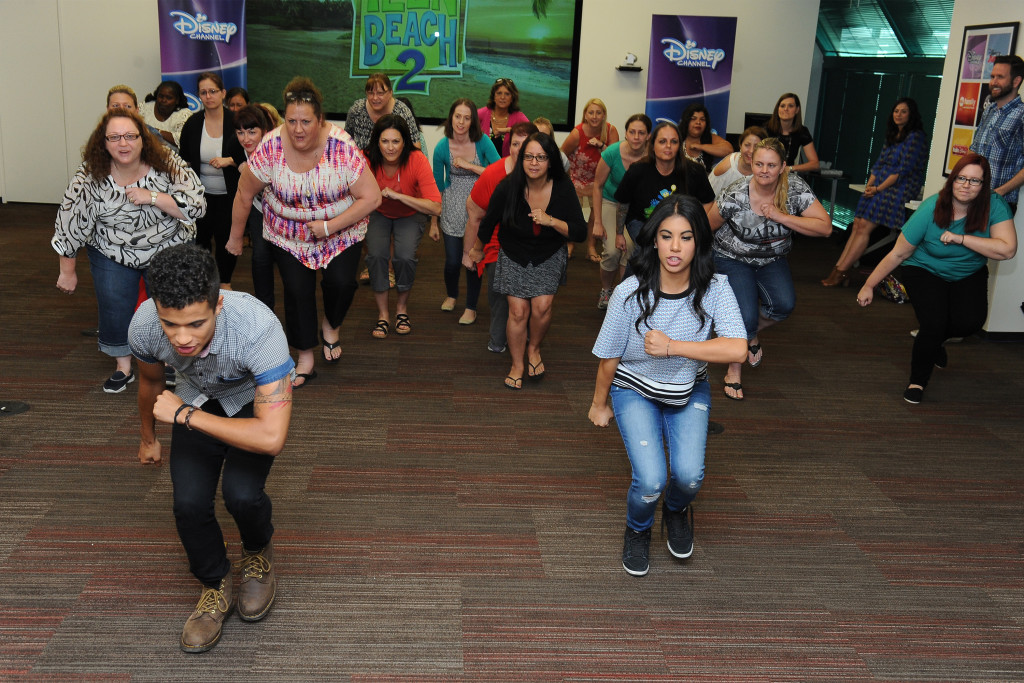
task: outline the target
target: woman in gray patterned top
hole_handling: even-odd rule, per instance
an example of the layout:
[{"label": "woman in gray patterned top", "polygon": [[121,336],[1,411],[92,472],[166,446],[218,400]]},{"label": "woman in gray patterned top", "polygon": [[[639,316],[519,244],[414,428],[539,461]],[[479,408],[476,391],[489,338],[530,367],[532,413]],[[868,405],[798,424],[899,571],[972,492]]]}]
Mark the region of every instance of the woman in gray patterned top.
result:
[{"label": "woman in gray patterned top", "polygon": [[61,258],[57,289],[71,295],[77,287],[76,254],[83,247],[87,250],[98,303],[100,351],[116,359],[115,373],[102,385],[106,393],[120,393],[134,378],[127,332],[139,295],[139,283],[152,257],[163,248],[192,241],[195,236],[195,222],[206,210],[203,187],[195,173],[151,132],[137,113],[119,109],[105,113],[83,149],[83,162],[72,179],[57,214],[52,245]]},{"label": "woman in gray patterned top", "polygon": [[[799,176],[790,174],[785,161],[785,149],[777,138],[767,138],[756,144],[752,158],[753,176],[733,182],[718,198],[708,217],[715,234],[714,246],[716,271],[727,275],[741,311],[749,342],[747,359],[752,368],[758,366],[763,358],[757,331],[787,318],[795,306],[795,292],[786,256],[791,249],[793,231],[810,236],[828,236],[831,231],[829,216],[806,183]],[[730,363],[725,379],[725,395],[732,400],[743,400],[741,380],[742,362]]]}]

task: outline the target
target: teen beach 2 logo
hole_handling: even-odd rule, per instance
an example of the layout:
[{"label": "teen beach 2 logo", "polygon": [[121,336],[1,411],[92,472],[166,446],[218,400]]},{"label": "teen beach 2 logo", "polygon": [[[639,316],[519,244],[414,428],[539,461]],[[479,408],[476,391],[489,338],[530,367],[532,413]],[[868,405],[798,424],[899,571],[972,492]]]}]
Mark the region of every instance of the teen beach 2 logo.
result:
[{"label": "teen beach 2 logo", "polygon": [[681,67],[693,67],[715,69],[718,63],[722,61],[726,55],[725,51],[719,48],[699,48],[694,40],[688,39],[683,43],[673,38],[662,38],[661,43],[668,46],[663,52],[665,58]]},{"label": "teen beach 2 logo", "polygon": [[226,22],[216,22],[208,21],[208,16],[201,13],[194,16],[182,11],[173,11],[169,14],[176,19],[172,27],[182,35],[194,40],[223,42],[228,43],[231,37],[237,33],[238,29],[236,23]]}]

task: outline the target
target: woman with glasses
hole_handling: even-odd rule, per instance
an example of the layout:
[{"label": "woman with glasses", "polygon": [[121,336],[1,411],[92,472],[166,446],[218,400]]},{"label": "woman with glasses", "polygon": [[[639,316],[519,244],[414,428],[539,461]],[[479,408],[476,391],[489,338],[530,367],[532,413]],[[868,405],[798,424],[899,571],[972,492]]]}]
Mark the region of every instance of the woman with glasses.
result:
[{"label": "woman with glasses", "polygon": [[[378,209],[370,214],[366,240],[367,254],[366,261],[378,311],[378,320],[372,332],[373,338],[382,339],[387,337],[390,327],[389,302],[389,266],[393,263],[397,293],[395,332],[401,336],[413,332],[407,306],[414,282],[417,262],[416,253],[429,216],[439,216],[442,197],[438,189],[426,156],[413,146],[413,140],[403,118],[386,114],[375,123],[366,156],[383,199]],[[393,258],[391,254],[392,238],[394,242]]]},{"label": "woman with glasses", "polygon": [[181,131],[185,123],[192,114],[188,107],[188,101],[180,84],[175,81],[165,81],[160,83],[154,92],[146,96],[144,102],[140,108],[140,112],[146,124],[156,129],[163,140],[174,147],[176,152],[179,146]]},{"label": "woman with glasses", "polygon": [[[787,258],[792,246],[793,232],[809,236],[828,236],[832,230],[829,216],[806,183],[799,176],[790,174],[785,161],[785,148],[776,138],[766,138],[755,146],[752,158],[753,174],[749,181],[738,181],[723,191],[709,213],[709,221],[714,234],[715,269],[728,277],[740,309],[748,340],[747,362],[754,368],[761,363],[763,354],[758,336],[760,330],[786,319],[795,307],[795,292]],[[724,394],[732,400],[743,400],[744,396],[741,380],[742,362],[729,363],[725,379]]]},{"label": "woman with glasses", "polygon": [[[250,154],[243,168],[232,213],[230,249],[233,254],[242,253],[242,237],[254,197],[266,188],[263,197],[264,233],[281,276],[284,291],[285,329],[290,345],[299,350],[293,387],[300,387],[317,377],[314,367],[319,332],[323,362],[336,363],[341,359],[340,328],[357,290],[356,271],[370,213],[381,204],[381,194],[362,154],[346,132],[324,120],[322,95],[309,78],[295,77],[285,88],[284,124],[267,134]],[[321,284],[324,306],[324,321],[317,323],[316,284],[318,271],[322,273]]]},{"label": "woman with glasses", "polygon": [[[443,311],[453,311],[457,302],[464,247],[464,236],[468,219],[467,202],[476,181],[486,168],[500,158],[490,139],[483,135],[475,104],[469,99],[461,98],[454,101],[444,125],[444,135],[433,150],[433,167],[434,179],[442,194],[442,204],[439,230],[437,218],[431,221],[430,236],[436,242],[443,232],[445,257],[444,272],[446,296],[441,305]],[[468,325],[476,321],[481,282],[476,269],[466,269],[466,308],[459,320],[459,324]]]},{"label": "woman with glasses", "polygon": [[885,144],[876,163],[872,168],[863,194],[856,206],[855,215],[845,247],[831,274],[820,282],[825,287],[848,285],[850,270],[867,248],[870,236],[876,226],[883,225],[895,228],[905,223],[905,202],[918,199],[925,177],[928,155],[927,139],[923,131],[923,124],[916,102],[910,98],[901,98],[895,103],[888,121]]},{"label": "woman with glasses", "polygon": [[211,72],[203,72],[198,78],[197,86],[204,109],[192,115],[183,127],[181,137],[181,156],[198,174],[206,192],[207,212],[197,225],[196,243],[214,253],[222,288],[231,290],[231,280],[238,258],[225,248],[230,232],[232,206],[239,181],[239,167],[245,160],[245,153],[235,133],[233,114],[224,104],[226,93],[221,76]]},{"label": "woman with glasses", "polygon": [[120,108],[105,113],[83,149],[83,162],[71,180],[57,214],[52,245],[61,258],[57,289],[69,295],[77,288],[76,253],[86,248],[99,308],[99,350],[115,359],[115,373],[102,385],[106,393],[119,393],[134,380],[127,331],[139,297],[139,283],[152,257],[161,249],[193,240],[196,222],[205,210],[202,184],[187,164],[155,136],[137,113]]},{"label": "woman with glasses", "polygon": [[583,241],[586,236],[586,225],[575,190],[559,160],[559,149],[552,138],[542,133],[534,133],[526,140],[511,174],[496,187],[479,228],[474,254],[489,242],[497,225],[500,246],[494,279],[494,289],[508,297],[507,341],[513,364],[504,381],[506,388],[521,390],[524,376],[539,381],[546,371],[539,349],[551,322],[553,297],[564,278],[567,261],[566,240]]},{"label": "woman with glasses", "polygon": [[864,307],[872,302],[874,288],[902,262],[901,280],[906,287],[920,327],[912,348],[910,379],[903,396],[908,403],[920,404],[934,368],[946,368],[948,359],[943,343],[951,337],[965,337],[980,330],[988,314],[988,259],[1003,261],[1014,257],[1017,247],[1017,238],[1012,213],[1003,198],[991,190],[991,170],[986,157],[970,152],[960,157],[939,193],[926,199],[904,225],[895,245],[872,272],[857,296],[857,302]]},{"label": "woman with glasses", "polygon": [[[599,98],[591,98],[584,106],[582,120],[573,130],[562,144],[561,150],[570,160],[569,176],[577,190],[582,207],[590,209],[588,220],[588,235],[590,235],[595,219],[594,207],[592,201],[594,178],[603,151],[610,145],[619,141],[619,134],[615,127],[607,121],[607,108]],[[588,240],[588,259],[594,262],[600,262],[600,256],[597,251],[596,241],[591,234]],[[572,258],[572,249],[570,244],[569,257]]]},{"label": "woman with glasses", "polygon": [[509,153],[509,132],[514,125],[521,122],[529,122],[529,118],[519,109],[519,93],[513,81],[507,78],[497,78],[491,88],[487,104],[478,110],[478,115],[483,133],[488,136],[502,157],[507,157]]},{"label": "woman with glasses", "polygon": [[367,150],[370,144],[370,137],[377,120],[386,115],[393,114],[399,116],[406,122],[415,146],[419,148],[420,131],[413,113],[405,104],[394,97],[390,78],[381,71],[368,76],[365,86],[366,97],[355,101],[349,110],[345,122],[345,130],[361,150]]}]

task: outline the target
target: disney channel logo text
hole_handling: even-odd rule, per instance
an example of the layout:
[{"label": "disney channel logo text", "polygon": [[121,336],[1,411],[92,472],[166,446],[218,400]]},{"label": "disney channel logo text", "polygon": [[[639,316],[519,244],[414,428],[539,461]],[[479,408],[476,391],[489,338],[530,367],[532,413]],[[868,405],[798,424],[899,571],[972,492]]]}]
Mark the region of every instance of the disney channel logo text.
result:
[{"label": "disney channel logo text", "polygon": [[226,22],[214,22],[208,21],[208,16],[201,13],[193,16],[185,12],[175,10],[169,14],[177,19],[172,27],[182,35],[194,40],[215,41],[228,43],[231,37],[237,33],[238,29],[236,23]]},{"label": "disney channel logo text", "polygon": [[710,48],[698,48],[695,40],[689,39],[684,43],[672,38],[663,38],[660,43],[669,45],[663,52],[665,58],[681,67],[694,67],[715,69],[718,63],[724,59],[726,55],[725,50]]}]

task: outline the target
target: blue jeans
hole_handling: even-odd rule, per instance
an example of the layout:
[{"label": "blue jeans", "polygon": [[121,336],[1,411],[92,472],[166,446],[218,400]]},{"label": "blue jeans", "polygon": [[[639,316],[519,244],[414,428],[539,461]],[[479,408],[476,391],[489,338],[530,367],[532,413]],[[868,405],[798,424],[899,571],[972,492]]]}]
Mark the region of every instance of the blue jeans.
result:
[{"label": "blue jeans", "polygon": [[763,266],[750,265],[715,253],[714,255],[716,271],[727,276],[737,301],[746,331],[748,340],[756,337],[758,328],[759,315],[771,320],[780,321],[785,320],[795,308],[796,296],[788,261],[785,257],[781,257]]},{"label": "blue jeans", "polygon": [[139,282],[145,275],[145,270],[124,266],[108,258],[96,249],[90,246],[87,250],[98,305],[99,327],[98,343],[100,351],[115,358],[132,355],[128,340],[128,328],[135,311],[139,296]]},{"label": "blue jeans", "polygon": [[466,269],[462,266],[463,244],[463,238],[442,233],[445,254],[444,277],[447,297],[458,299],[459,280],[461,271],[466,270],[467,287],[466,302],[466,309],[476,311],[481,287],[481,279],[477,274],[476,269]]},{"label": "blue jeans", "polygon": [[[206,434],[175,424],[172,428],[170,458],[170,472],[173,488],[173,507],[178,533],[189,560],[190,570],[205,586],[215,587],[231,570],[222,532],[215,513],[216,486],[220,480],[226,508],[235,520],[244,547],[251,551],[260,550],[270,542],[274,530],[271,518],[273,505],[264,488],[275,457],[245,451],[228,445]],[[216,400],[203,404],[204,411],[223,417],[225,413]],[[253,418],[253,404],[249,403],[231,418]]]},{"label": "blue jeans", "polygon": [[[612,386],[610,392],[615,418],[632,467],[632,480],[627,499],[627,526],[636,531],[644,531],[652,526],[658,499],[664,490],[667,509],[681,511],[694,499],[702,484],[704,473],[704,460],[710,408],[710,388],[707,380],[696,384],[688,403],[683,406],[668,406],[645,398],[633,390]],[[668,469],[665,457],[666,443],[668,448]]]}]

